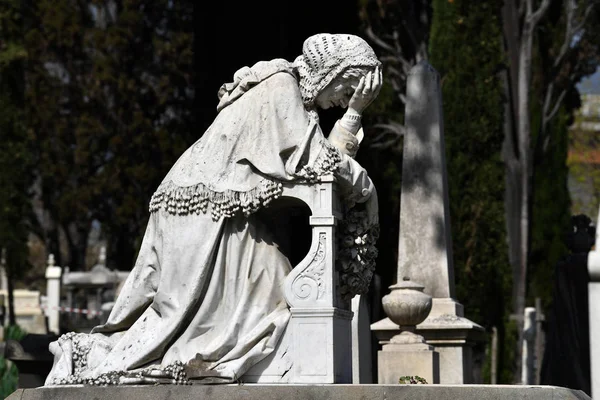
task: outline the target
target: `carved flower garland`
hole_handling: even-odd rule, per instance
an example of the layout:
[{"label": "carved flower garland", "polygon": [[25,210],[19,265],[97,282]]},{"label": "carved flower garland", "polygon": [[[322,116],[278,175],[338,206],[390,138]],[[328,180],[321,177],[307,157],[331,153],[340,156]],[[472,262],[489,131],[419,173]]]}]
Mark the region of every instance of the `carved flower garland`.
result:
[{"label": "carved flower garland", "polygon": [[342,298],[348,300],[358,294],[367,294],[375,268],[375,261],[378,255],[378,251],[375,245],[379,235],[379,225],[370,226],[368,222],[366,211],[359,210],[356,208],[350,208],[346,214],[344,220],[339,224],[338,239],[338,248],[336,264],[339,274],[339,286]]}]

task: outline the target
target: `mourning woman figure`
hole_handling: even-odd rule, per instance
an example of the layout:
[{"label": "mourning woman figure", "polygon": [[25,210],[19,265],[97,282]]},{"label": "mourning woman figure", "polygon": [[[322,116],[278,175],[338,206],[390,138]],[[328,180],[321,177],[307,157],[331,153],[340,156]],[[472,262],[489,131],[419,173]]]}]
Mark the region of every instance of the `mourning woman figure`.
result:
[{"label": "mourning woman figure", "polygon": [[[56,359],[45,384],[154,382],[161,378],[182,379],[187,365],[193,358],[196,378],[216,377],[231,381],[241,377],[247,370],[272,352],[285,330],[290,315],[281,286],[292,266],[274,243],[258,212],[282,193],[282,184],[286,182],[316,182],[322,175],[335,174],[346,204],[364,203],[369,224],[377,224],[377,200],[374,187],[365,170],[353,159],[362,135],[360,120],[362,112],[377,96],[382,83],[380,63],[365,41],[353,35],[318,34],[305,40],[302,54],[292,63],[280,58],[237,70],[232,83],[223,84],[219,92],[218,114],[210,127],[176,162],[151,199],[149,220],[137,260],[105,324],[94,328],[90,334],[66,334],[49,346]],[[348,108],[326,139],[320,127],[317,108]]]}]

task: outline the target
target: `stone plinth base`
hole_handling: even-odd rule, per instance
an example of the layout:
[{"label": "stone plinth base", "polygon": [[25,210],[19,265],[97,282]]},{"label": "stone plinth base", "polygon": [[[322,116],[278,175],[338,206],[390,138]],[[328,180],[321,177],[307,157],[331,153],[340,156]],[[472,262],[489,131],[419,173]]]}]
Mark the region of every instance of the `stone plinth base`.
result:
[{"label": "stone plinth base", "polygon": [[149,400],[165,400],[169,399],[188,400],[206,399],[217,400],[233,400],[237,399],[250,400],[299,399],[326,400],[365,400],[369,399],[408,400],[443,400],[447,399],[476,400],[502,400],[509,399],[532,400],[562,399],[585,400],[591,398],[583,392],[564,388],[548,386],[469,385],[448,386],[444,385],[310,385],[260,385],[247,384],[243,385],[201,385],[179,386],[172,385],[99,387],[81,386],[47,387],[32,389],[20,389],[9,396],[6,400],[75,400],[88,399],[105,400],[126,399]]},{"label": "stone plinth base", "polygon": [[[425,338],[426,343],[434,347],[435,351],[439,353],[440,379],[440,384],[464,384],[475,383],[472,374],[472,346],[477,342],[485,340],[484,329],[479,325],[463,317],[463,306],[452,299],[440,299],[434,298],[432,310],[426,320],[416,327],[415,333],[421,335]],[[388,318],[386,318],[371,325],[371,329],[374,333],[382,346],[390,343],[391,339],[400,332],[399,327]]]},{"label": "stone plinth base", "polygon": [[398,352],[382,350],[378,352],[378,382],[385,384],[389,384],[398,383],[400,377],[405,376],[418,376],[423,378],[429,383],[439,383],[439,354],[432,350],[403,350]]},{"label": "stone plinth base", "polygon": [[413,333],[409,331],[405,331],[391,338],[389,343],[383,345],[382,350],[378,352],[378,383],[383,384],[394,384],[399,383],[399,378],[403,376],[418,376],[424,378],[429,384],[435,384],[440,382],[439,352],[434,351],[433,347],[426,344],[422,336]]},{"label": "stone plinth base", "polygon": [[351,338],[351,323],[352,313],[338,308],[306,309],[291,308],[292,317],[281,340],[277,345],[274,352],[250,369],[240,380],[245,383],[270,384],[284,384],[289,382],[311,384],[352,383]]}]

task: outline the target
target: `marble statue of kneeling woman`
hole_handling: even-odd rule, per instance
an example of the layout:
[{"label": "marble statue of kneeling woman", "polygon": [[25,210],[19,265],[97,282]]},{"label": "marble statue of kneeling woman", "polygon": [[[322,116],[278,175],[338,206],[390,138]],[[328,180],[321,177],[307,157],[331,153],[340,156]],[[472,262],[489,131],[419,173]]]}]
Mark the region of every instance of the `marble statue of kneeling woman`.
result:
[{"label": "marble statue of kneeling woman", "polygon": [[[352,158],[358,146],[361,114],[377,95],[382,83],[380,63],[372,49],[359,37],[343,34],[318,34],[304,41],[302,54],[292,63],[280,58],[237,70],[232,83],[223,84],[219,92],[218,114],[210,127],[176,162],[151,199],[149,220],[137,260],[105,324],[94,328],[90,334],[67,333],[49,346],[56,359],[45,385],[81,383],[102,384],[187,381],[186,369],[194,359],[193,378],[220,378],[225,382],[235,380],[272,352],[285,330],[290,314],[282,290],[282,284],[292,265],[271,240],[271,234],[256,212],[281,195],[283,182],[316,182],[323,174],[335,174],[347,201],[366,204],[368,224],[377,224],[377,200],[374,187],[365,170]],[[322,133],[316,108],[347,107],[345,115],[336,123],[328,139]]]}]

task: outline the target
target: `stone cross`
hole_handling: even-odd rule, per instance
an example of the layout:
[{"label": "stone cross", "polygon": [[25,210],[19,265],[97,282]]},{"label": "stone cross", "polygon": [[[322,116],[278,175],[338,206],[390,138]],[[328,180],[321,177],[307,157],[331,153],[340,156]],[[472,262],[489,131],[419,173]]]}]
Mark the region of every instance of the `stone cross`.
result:
[{"label": "stone cross", "polygon": [[427,62],[422,62],[411,69],[407,82],[405,124],[406,128],[404,139],[398,267],[398,281],[407,278],[425,285],[425,292],[435,298],[454,298],[454,285],[452,247],[449,212],[448,189],[446,167],[442,103],[438,73]]},{"label": "stone cross", "polygon": [[530,385],[535,384],[535,344],[537,332],[536,331],[536,309],[533,307],[526,307],[524,311],[524,324],[523,328],[524,332],[524,338],[522,346],[522,368],[521,383],[525,385]]}]

